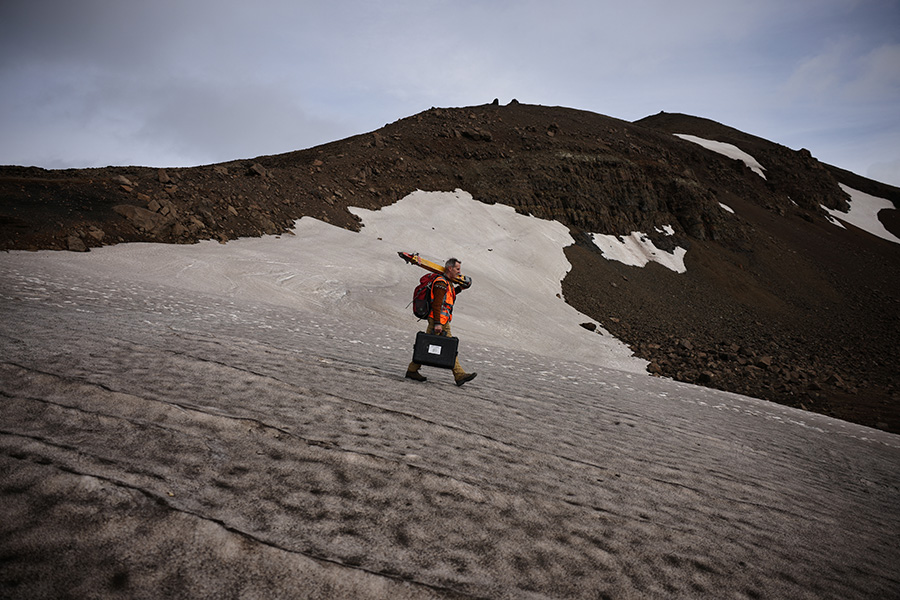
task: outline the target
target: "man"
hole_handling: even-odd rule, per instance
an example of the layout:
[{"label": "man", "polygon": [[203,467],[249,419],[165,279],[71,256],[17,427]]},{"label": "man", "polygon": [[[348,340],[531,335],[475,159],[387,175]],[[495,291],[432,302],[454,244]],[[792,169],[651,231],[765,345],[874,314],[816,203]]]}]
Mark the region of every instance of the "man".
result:
[{"label": "man", "polygon": [[[461,276],[461,261],[455,258],[451,258],[446,261],[443,274],[436,277],[432,285],[432,292],[433,298],[426,333],[450,337],[451,335],[450,323],[452,319],[452,312],[456,296],[463,289],[457,285],[455,289],[451,282]],[[457,386],[461,386],[476,377],[477,373],[465,373],[457,359],[452,369]],[[418,381],[426,381],[427,378],[419,373],[420,364],[411,361],[405,377]]]}]

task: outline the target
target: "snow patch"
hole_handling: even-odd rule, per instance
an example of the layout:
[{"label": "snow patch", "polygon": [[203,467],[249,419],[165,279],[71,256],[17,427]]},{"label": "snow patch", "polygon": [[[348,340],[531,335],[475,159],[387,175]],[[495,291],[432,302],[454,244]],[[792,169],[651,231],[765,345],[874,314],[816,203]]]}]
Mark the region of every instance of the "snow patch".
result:
[{"label": "snow patch", "polygon": [[[678,273],[686,272],[684,261],[686,249],[678,247],[671,253],[658,249],[650,239],[644,233],[634,232],[628,236],[622,237],[612,235],[596,234],[591,234],[593,243],[598,247],[605,258],[618,261],[630,266],[642,267],[651,262],[656,262]],[[669,235],[674,235],[674,229],[670,227],[665,231]]]},{"label": "snow patch", "polygon": [[668,236],[670,236],[674,235],[675,231],[673,227],[669,225],[666,225],[661,228],[655,228],[655,230],[659,233],[664,233]]},{"label": "snow patch", "polygon": [[887,230],[878,218],[878,213],[882,210],[894,210],[895,206],[889,200],[877,197],[854,189],[840,183],[840,187],[852,198],[849,202],[850,209],[847,213],[821,206],[832,216],[831,222],[837,224],[836,219],[852,225],[880,238],[896,243],[900,243],[900,239]]},{"label": "snow patch", "polygon": [[[839,220],[833,217],[829,214],[824,215],[828,221],[833,224],[843,229],[847,229],[846,228],[843,223]],[[831,211],[823,205],[819,205],[826,211]]]},{"label": "snow patch", "polygon": [[729,206],[725,204],[720,202],[719,204],[721,208],[732,214],[735,214],[735,211]]},{"label": "snow patch", "polygon": [[734,145],[727,143],[710,140],[687,134],[673,134],[680,138],[700,145],[708,149],[733,159],[742,161],[753,171],[764,179],[767,179],[764,173],[764,167],[753,157]]}]

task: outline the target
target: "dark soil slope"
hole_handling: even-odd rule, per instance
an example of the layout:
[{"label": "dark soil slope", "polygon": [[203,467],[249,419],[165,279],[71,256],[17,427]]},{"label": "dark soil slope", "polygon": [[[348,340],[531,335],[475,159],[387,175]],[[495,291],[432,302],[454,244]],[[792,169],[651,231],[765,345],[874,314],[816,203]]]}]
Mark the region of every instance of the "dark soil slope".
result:
[{"label": "dark soil slope", "polygon": [[[818,162],[807,150],[795,151],[705,119],[662,113],[634,123],[567,108],[526,105],[512,104],[429,110],[368,133],[293,153],[191,168],[119,167],[58,171],[19,167],[0,167],[0,249],[84,250],[100,245],[140,240],[180,243],[284,232],[301,216],[312,216],[352,230],[360,225],[345,207],[381,208],[413,191],[464,189],[483,202],[508,204],[522,212],[568,225],[578,243],[566,250],[573,267],[562,286],[568,303],[599,321],[651,363],[651,371],[676,379],[739,392],[900,433],[900,402],[895,359],[900,345],[900,247],[850,227],[844,230],[829,223],[821,206],[845,210],[847,198],[838,182],[898,202],[900,191]],[[662,249],[687,248],[687,274],[677,274],[658,265],[637,268],[606,260],[590,240],[589,233],[623,235],[643,231]],[[766,168],[766,180],[738,162],[671,134],[684,133],[734,144],[756,158]],[[895,210],[879,215],[891,231],[900,234]],[[659,233],[665,225],[675,229],[673,237]]]}]

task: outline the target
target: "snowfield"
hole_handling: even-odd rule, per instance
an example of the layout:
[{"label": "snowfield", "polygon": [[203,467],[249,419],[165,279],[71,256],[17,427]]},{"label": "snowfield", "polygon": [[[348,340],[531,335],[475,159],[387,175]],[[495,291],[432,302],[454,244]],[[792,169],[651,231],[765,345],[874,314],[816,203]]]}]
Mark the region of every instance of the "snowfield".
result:
[{"label": "snowfield", "polygon": [[[416,192],[381,211],[353,210],[364,222],[359,234],[308,217],[298,220],[293,235],[238,239],[224,246],[212,240],[189,246],[154,244],[129,244],[98,248],[87,254],[67,253],[18,254],[18,260],[53,263],[86,277],[92,274],[173,286],[183,290],[234,300],[266,303],[411,331],[419,327],[409,305],[413,290],[424,271],[399,259],[397,251],[417,252],[441,264],[452,255],[462,261],[463,273],[473,277],[473,286],[460,294],[458,311],[463,316],[453,321],[453,333],[467,344],[489,344],[644,374],[647,362],[632,356],[631,351],[593,320],[570,307],[562,297],[562,280],[570,268],[562,249],[575,242],[562,224],[519,215],[509,206],[478,203],[467,192]],[[579,326],[587,321],[599,325],[595,333]]]},{"label": "snowfield", "polygon": [[[642,362],[601,328],[591,333],[579,325],[589,320],[563,302],[560,283],[569,267],[561,248],[573,242],[563,226],[477,202],[463,191],[418,192],[381,211],[357,211],[365,226],[357,234],[304,217],[291,235],[182,246],[131,244],[78,253],[14,252],[0,255],[0,473],[1,596],[15,598],[91,597],[266,598],[744,598],[854,599],[900,597],[900,436],[750,398],[647,376]],[[453,324],[463,366],[480,374],[472,383],[456,388],[449,372],[424,367],[425,384],[403,379],[418,324],[406,306],[422,271],[395,256],[398,250],[459,259],[475,284],[459,296]]]}]

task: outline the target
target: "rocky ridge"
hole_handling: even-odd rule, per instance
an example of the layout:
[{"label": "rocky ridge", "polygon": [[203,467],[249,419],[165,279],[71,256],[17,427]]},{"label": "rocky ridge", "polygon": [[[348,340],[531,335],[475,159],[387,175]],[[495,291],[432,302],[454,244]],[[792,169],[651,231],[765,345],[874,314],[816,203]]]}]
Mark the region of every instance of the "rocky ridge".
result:
[{"label": "rocky ridge", "polygon": [[[573,268],[562,284],[567,302],[595,319],[649,362],[651,372],[684,381],[752,395],[900,433],[900,396],[893,359],[900,347],[900,247],[857,230],[837,228],[828,221],[822,207],[846,209],[847,197],[838,182],[899,203],[900,191],[820,163],[806,150],[796,151],[704,119],[663,113],[632,123],[580,110],[496,102],[488,105],[453,109],[434,108],[369,133],[286,154],[187,168],[114,167],[55,171],[23,167],[0,167],[0,249],[50,249],[80,251],[107,244],[138,241],[180,243],[288,232],[297,218],[310,216],[353,230],[360,225],[347,206],[375,209],[391,204],[412,191],[464,189],[483,202],[508,204],[523,212],[568,225],[577,243],[566,250]],[[592,233],[625,235],[643,231],[660,249],[687,248],[687,272],[679,275],[653,263],[641,269],[606,260],[589,238]],[[677,132],[735,144],[765,165],[765,180],[739,162],[676,137]],[[898,234],[896,211],[882,211],[883,222]]]}]

